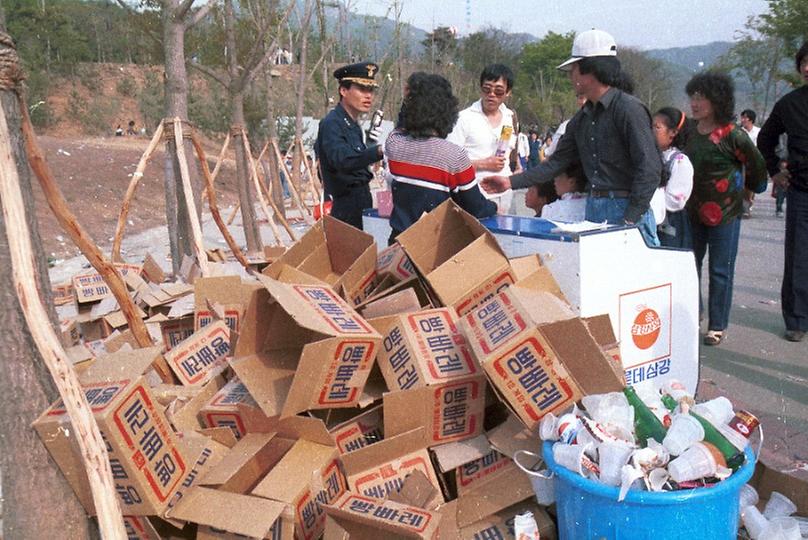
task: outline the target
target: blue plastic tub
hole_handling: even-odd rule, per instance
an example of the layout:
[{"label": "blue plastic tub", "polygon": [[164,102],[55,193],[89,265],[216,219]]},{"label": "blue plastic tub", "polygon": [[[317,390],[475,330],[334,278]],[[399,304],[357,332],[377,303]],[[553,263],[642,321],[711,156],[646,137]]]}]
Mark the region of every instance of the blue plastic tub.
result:
[{"label": "blue plastic tub", "polygon": [[619,491],[618,487],[606,486],[580,476],[556,463],[553,458],[552,442],[544,442],[543,455],[547,466],[555,475],[556,505],[560,540],[587,540],[591,539],[626,540],[728,540],[737,538],[739,523],[739,498],[741,486],[749,480],[754,472],[755,458],[751,450],[747,449],[747,463],[727,479],[713,486],[673,492],[650,492],[631,490],[623,501],[617,502]]}]

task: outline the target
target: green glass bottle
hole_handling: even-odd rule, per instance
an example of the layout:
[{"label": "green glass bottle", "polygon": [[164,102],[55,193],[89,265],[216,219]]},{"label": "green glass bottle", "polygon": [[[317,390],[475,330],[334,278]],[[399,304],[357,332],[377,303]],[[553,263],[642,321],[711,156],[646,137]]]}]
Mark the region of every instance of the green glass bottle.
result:
[{"label": "green glass bottle", "polygon": [[[702,425],[705,434],[704,441],[711,443],[719,450],[724,457],[728,466],[731,470],[735,471],[743,465],[745,461],[745,455],[743,451],[739,451],[713,424],[703,417],[695,413],[691,409],[688,413]],[[676,400],[671,396],[667,394],[663,394],[661,398],[662,402],[670,411],[674,411],[677,406]]]},{"label": "green glass bottle", "polygon": [[623,393],[634,410],[634,423],[635,435],[638,444],[642,447],[647,447],[647,439],[653,439],[660,443],[663,441],[667,430],[659,419],[648,407],[636,393],[636,391],[630,386],[623,389]]}]

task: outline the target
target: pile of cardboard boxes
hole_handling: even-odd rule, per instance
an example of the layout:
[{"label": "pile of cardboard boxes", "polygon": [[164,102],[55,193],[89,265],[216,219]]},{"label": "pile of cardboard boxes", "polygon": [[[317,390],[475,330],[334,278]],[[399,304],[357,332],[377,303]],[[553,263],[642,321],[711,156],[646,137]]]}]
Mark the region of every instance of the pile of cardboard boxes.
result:
[{"label": "pile of cardboard boxes", "polygon": [[[438,538],[513,538],[514,515],[531,511],[544,538],[555,538],[555,527],[547,509],[536,505],[529,479],[510,459],[519,450],[541,451],[535,428],[543,414],[564,410],[585,394],[621,390],[624,382],[608,317],[580,320],[571,311],[553,278],[537,256],[508,260],[486,228],[449,201],[425,216],[380,254],[371,236],[326,216],[298,242],[258,272],[199,278],[189,269],[185,280],[168,281],[153,261],[120,267],[157,345],[138,350],[103,282],[90,273],[58,287],[63,323],[63,334],[105,440],[130,538]],[[65,409],[55,402],[33,425],[90,515],[95,511]]]}]

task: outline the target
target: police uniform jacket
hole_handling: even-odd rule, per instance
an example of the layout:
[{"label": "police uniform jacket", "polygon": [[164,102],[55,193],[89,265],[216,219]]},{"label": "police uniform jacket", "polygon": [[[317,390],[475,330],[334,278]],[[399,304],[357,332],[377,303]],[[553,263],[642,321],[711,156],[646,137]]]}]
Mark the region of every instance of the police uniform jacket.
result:
[{"label": "police uniform jacket", "polygon": [[320,162],[326,196],[338,197],[347,195],[352,189],[367,185],[373,176],[367,166],[381,159],[376,145],[368,147],[365,142],[362,129],[350,116],[341,105],[337,104],[320,122],[317,140],[315,144],[315,151]]}]

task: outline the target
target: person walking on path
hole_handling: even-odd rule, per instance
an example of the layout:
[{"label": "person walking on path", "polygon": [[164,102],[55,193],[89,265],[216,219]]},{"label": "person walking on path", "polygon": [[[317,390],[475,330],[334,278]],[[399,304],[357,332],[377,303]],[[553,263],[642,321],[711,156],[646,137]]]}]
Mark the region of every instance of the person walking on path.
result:
[{"label": "person walking on path", "polygon": [[[464,110],[460,111],[457,122],[446,140],[466,149],[475,169],[478,183],[483,177],[493,173],[502,175],[510,173],[508,158],[512,149],[516,148],[516,136],[513,132],[514,124],[513,111],[506,106],[505,102],[511,95],[515,78],[511,68],[501,64],[492,64],[485,67],[480,76],[480,99]],[[485,197],[497,203],[500,213],[509,213],[514,193],[510,189],[494,194],[484,193]],[[498,156],[498,146],[505,126],[511,128],[508,138],[504,143],[506,147],[503,154]]]},{"label": "person walking on path", "polygon": [[[783,97],[777,102],[758,136],[758,146],[766,162],[766,166],[775,184],[786,191],[786,201],[785,261],[781,295],[782,311],[786,329],[784,336],[789,341],[798,342],[803,340],[808,330],[808,42],[804,42],[795,56],[796,67],[804,84]],[[787,136],[787,168],[780,169],[781,158],[776,153],[779,138],[784,132]]]},{"label": "person walking on path", "polygon": [[[684,150],[694,168],[693,191],[687,205],[692,227],[694,253],[700,278],[704,256],[709,252],[708,329],[703,341],[705,345],[718,345],[725,336],[731,305],[735,263],[740,233],[740,218],[745,190],[760,193],[766,189],[767,176],[763,157],[743,130],[732,122],[734,107],[734,84],[728,75],[714,71],[707,71],[694,76],[686,85],[686,92],[690,98],[693,119],[698,123]],[[700,312],[704,308],[700,296]]]},{"label": "person walking on path", "polygon": [[372,105],[374,92],[378,85],[374,79],[379,67],[371,61],[339,67],[333,74],[339,82],[340,102],[320,121],[318,133],[314,148],[320,163],[326,197],[333,200],[331,216],[362,230],[362,211],[373,206],[370,190],[368,185],[373,176],[369,166],[383,158],[382,146],[377,143],[381,133],[379,127],[366,134],[358,123],[358,116],[369,111]]},{"label": "person walking on path", "polygon": [[572,46],[572,57],[557,68],[568,71],[576,94],[586,98],[587,102],[572,118],[556,150],[550,158],[524,173],[511,176],[491,176],[483,179],[482,188],[490,192],[499,192],[512,188],[523,188],[535,184],[549,182],[575,162],[580,161],[591,186],[586,208],[586,219],[595,222],[637,225],[648,245],[659,246],[654,219],[649,206],[650,201],[661,180],[662,162],[651,128],[651,115],[645,106],[636,98],[618,88],[625,80],[618,61],[616,43],[610,34],[599,30],[590,30],[577,35]]}]

